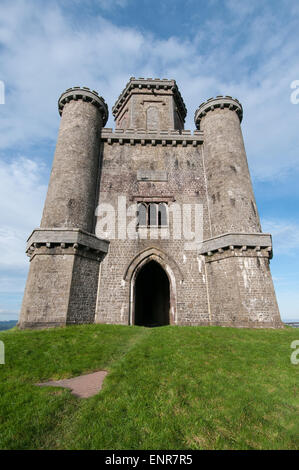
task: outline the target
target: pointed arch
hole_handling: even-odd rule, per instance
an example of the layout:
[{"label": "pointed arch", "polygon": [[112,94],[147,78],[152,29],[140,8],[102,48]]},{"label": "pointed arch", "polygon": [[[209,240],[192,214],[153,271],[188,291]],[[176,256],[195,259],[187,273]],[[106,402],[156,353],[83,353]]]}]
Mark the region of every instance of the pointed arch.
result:
[{"label": "pointed arch", "polygon": [[183,283],[184,279],[182,272],[177,263],[167,254],[163,251],[155,247],[149,247],[137,254],[131,261],[127,267],[123,277],[124,280],[127,281],[131,279],[133,273],[140,263],[144,264],[147,259],[149,262],[152,256],[156,257],[158,262],[163,265],[168,265],[176,275],[177,280]]},{"label": "pointed arch", "polygon": [[134,323],[136,325],[151,327],[167,325],[170,323],[170,286],[169,277],[166,272],[160,264],[153,260],[152,260],[144,264],[138,271],[135,281]]},{"label": "pointed arch", "polygon": [[134,257],[127,267],[123,277],[124,281],[128,281],[130,284],[130,310],[129,323],[134,325],[135,317],[135,294],[136,296],[135,288],[137,275],[141,268],[147,263],[151,261],[157,262],[164,270],[168,277],[170,289],[170,324],[177,324],[177,285],[178,283],[182,284],[184,280],[182,272],[175,261],[164,252],[154,247],[151,247],[144,250]]}]

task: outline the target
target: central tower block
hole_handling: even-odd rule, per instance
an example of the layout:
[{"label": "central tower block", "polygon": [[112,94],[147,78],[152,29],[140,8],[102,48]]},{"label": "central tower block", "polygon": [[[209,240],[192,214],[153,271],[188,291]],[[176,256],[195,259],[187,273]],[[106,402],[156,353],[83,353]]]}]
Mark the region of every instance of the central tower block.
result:
[{"label": "central tower block", "polygon": [[132,77],[117,100],[113,108],[113,114],[115,118],[117,129],[167,130],[180,130],[184,129],[184,123],[186,115],[186,107],[176,84],[175,80],[159,79],[137,79]]}]

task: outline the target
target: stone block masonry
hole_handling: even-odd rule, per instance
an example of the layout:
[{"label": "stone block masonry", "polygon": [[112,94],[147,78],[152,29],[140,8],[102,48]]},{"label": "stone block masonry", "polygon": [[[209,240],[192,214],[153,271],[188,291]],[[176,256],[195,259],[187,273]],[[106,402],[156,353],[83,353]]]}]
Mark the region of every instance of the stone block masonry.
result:
[{"label": "stone block masonry", "polygon": [[[62,94],[58,104],[61,122],[51,176],[40,228],[34,230],[28,240],[27,249],[31,262],[19,323],[20,327],[42,327],[95,322],[129,325],[137,322],[149,326],[160,324],[187,325],[213,325],[243,327],[282,327],[269,265],[272,255],[272,235],[262,233],[250,177],[241,128],[243,109],[239,101],[229,96],[217,96],[200,105],[195,114],[196,129],[192,132],[183,128],[187,110],[175,80],[137,78],[132,77],[112,108],[116,126],[115,130],[104,127],[108,117],[108,108],[103,98],[87,88],[73,87]],[[136,224],[134,237],[99,232],[102,217],[95,208],[103,206],[117,208],[120,196],[124,199],[126,211],[134,202],[138,211],[144,211],[144,217]],[[174,236],[174,226],[181,221],[181,213],[173,211],[174,203],[179,209],[186,205],[202,207],[202,243],[194,249],[186,249],[186,239]],[[124,222],[116,209],[114,216],[116,229]],[[162,204],[166,211],[164,219],[156,214]],[[156,237],[148,236],[154,228]],[[191,212],[193,226],[196,216]],[[158,264],[161,269],[152,269]]]}]

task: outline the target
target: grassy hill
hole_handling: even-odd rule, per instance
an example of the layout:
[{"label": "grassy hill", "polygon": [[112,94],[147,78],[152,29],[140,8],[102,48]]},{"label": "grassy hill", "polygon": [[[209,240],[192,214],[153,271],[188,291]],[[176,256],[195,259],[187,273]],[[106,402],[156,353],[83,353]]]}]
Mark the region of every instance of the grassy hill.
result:
[{"label": "grassy hill", "polygon": [[1,331],[5,330],[10,329],[16,326],[17,322],[17,320],[11,320],[9,321],[0,321],[0,331]]},{"label": "grassy hill", "polygon": [[[0,333],[0,340],[4,341],[6,350],[6,365],[0,365],[0,448],[9,449],[223,449],[298,449],[298,385],[299,365],[291,365],[290,358],[292,340],[299,339],[298,330],[289,328],[281,330],[256,330],[213,327],[178,327],[170,326],[151,329],[111,325],[86,325],[40,331],[19,331],[15,329]],[[67,389],[34,386],[37,382],[71,377],[101,369],[109,370],[102,391],[96,396],[86,399],[75,398]]]}]

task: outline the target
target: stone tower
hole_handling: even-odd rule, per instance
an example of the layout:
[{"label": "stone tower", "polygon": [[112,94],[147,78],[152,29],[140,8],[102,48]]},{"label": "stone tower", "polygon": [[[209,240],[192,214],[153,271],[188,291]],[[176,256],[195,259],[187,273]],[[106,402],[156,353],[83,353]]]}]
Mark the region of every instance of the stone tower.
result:
[{"label": "stone tower", "polygon": [[[27,250],[31,263],[19,323],[20,327],[38,327],[90,322],[146,325],[214,325],[248,327],[281,327],[281,323],[269,266],[272,255],[271,235],[262,233],[250,177],[240,124],[243,111],[239,101],[228,96],[217,96],[202,104],[195,113],[196,130],[192,133],[184,128],[186,108],[175,81],[164,79],[131,79],[116,102],[113,111],[116,123],[115,130],[104,128],[108,115],[107,105],[97,93],[86,88],[70,88],[59,98],[59,111],[62,117],[49,187],[40,228],[33,231],[28,241]],[[196,227],[201,229],[201,237],[194,242]]]},{"label": "stone tower", "polygon": [[30,257],[30,268],[19,322],[21,327],[56,326],[75,323],[89,323],[93,321],[96,302],[99,267],[103,254],[107,252],[108,243],[94,236],[94,215],[97,191],[100,148],[100,132],[108,117],[108,109],[103,99],[89,89],[76,87],[63,93],[59,100],[59,112],[61,116],[61,122],[52,170],[40,228],[33,231],[27,242],[27,252]]}]

